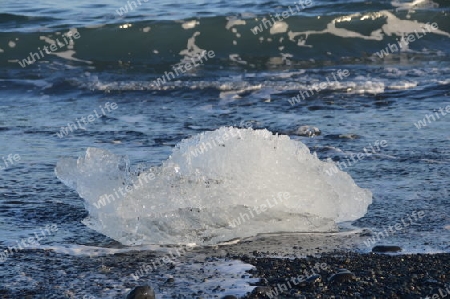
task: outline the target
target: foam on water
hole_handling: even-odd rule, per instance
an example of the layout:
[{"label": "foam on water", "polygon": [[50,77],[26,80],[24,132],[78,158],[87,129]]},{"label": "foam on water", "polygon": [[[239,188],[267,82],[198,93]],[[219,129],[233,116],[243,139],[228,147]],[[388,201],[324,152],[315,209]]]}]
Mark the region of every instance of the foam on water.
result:
[{"label": "foam on water", "polygon": [[325,172],[335,165],[316,158],[302,142],[292,140],[287,136],[275,135],[266,130],[240,129],[228,127],[223,127],[215,131],[202,133],[180,142],[174,149],[172,154],[161,166],[137,172],[131,171],[128,158],[97,148],[88,148],[84,157],[76,159],[66,158],[60,160],[54,170],[61,181],[78,192],[90,214],[84,221],[87,226],[126,245],[157,244],[215,244],[234,239],[254,236],[260,233],[291,232],[323,232],[336,231],[336,222],[351,221],[363,216],[372,200],[372,192],[358,187],[347,173],[340,171],[331,176]]}]

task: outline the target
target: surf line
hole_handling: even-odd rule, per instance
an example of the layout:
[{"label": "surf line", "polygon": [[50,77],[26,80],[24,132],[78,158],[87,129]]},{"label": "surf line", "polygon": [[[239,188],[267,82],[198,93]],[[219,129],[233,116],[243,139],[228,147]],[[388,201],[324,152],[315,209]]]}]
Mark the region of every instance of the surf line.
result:
[{"label": "surf line", "polygon": [[[175,73],[175,74],[171,71],[165,71],[164,75],[160,77],[153,81],[156,86],[160,87],[167,82],[172,80],[179,76],[196,67],[199,66],[210,59],[215,57],[215,52],[212,50],[208,51],[204,50],[201,54],[197,54],[190,58],[190,61],[183,63],[171,67]],[[179,70],[181,73],[180,75]]]},{"label": "surf line", "polygon": [[[331,74],[334,78],[334,82],[330,80],[328,76],[326,76],[326,81],[323,81],[319,83],[312,84],[309,88],[310,89],[300,90],[297,95],[291,98],[291,99],[287,101],[293,106],[297,103],[301,103],[302,100],[307,100],[305,99],[314,95],[314,90],[318,93],[322,90],[323,90],[334,84],[336,84],[338,87],[340,83],[337,78],[338,76],[340,80],[344,80],[344,78],[346,78],[350,75],[350,71],[346,69],[343,70],[339,69],[336,73],[332,72]],[[302,99],[299,99],[301,95]]]}]

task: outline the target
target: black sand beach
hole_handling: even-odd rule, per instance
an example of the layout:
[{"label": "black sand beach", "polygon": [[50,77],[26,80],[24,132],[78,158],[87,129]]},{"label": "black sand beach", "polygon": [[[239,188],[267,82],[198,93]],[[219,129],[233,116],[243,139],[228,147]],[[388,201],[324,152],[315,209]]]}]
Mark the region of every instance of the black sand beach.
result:
[{"label": "black sand beach", "polygon": [[[396,298],[400,299],[425,298],[446,298],[450,289],[450,254],[415,254],[397,255],[379,254],[375,253],[363,254],[341,252],[324,254],[319,257],[313,257],[290,259],[266,258],[260,258],[253,256],[245,256],[240,258],[245,262],[256,266],[257,270],[250,272],[254,275],[260,277],[261,281],[251,295],[244,297],[249,299],[260,298]],[[306,273],[309,279],[302,277]]]},{"label": "black sand beach", "polygon": [[[350,232],[333,234],[298,234],[266,235],[233,244],[195,248],[179,247],[165,247],[157,252],[150,250],[129,251],[118,244],[116,253],[106,254],[92,251],[92,256],[75,256],[48,250],[22,250],[9,257],[4,264],[5,275],[3,279],[13,285],[13,289],[0,285],[0,299],[23,298],[63,298],[80,299],[111,298],[124,299],[134,287],[148,285],[154,289],[158,299],[171,298],[227,298],[266,298],[400,298],[409,299],[429,297],[435,299],[446,298],[450,287],[450,254],[397,254],[363,253],[360,246],[365,235]],[[257,286],[253,291],[248,285]],[[331,248],[341,248],[337,252]]]}]

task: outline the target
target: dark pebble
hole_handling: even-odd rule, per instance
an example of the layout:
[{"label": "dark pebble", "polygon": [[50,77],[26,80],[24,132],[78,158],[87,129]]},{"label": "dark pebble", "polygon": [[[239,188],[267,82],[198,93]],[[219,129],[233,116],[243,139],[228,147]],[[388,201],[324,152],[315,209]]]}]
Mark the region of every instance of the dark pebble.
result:
[{"label": "dark pebble", "polygon": [[255,288],[252,293],[256,295],[263,295],[271,291],[271,288],[269,287],[263,286],[259,286]]},{"label": "dark pebble", "polygon": [[372,248],[372,252],[382,253],[391,252],[398,252],[402,251],[401,247],[397,246],[379,245],[376,246]]},{"label": "dark pebble", "polygon": [[309,283],[320,282],[321,280],[321,275],[317,274],[313,275],[312,275],[305,279],[304,282]]},{"label": "dark pebble", "polygon": [[294,132],[295,135],[310,137],[317,136],[321,134],[321,132],[317,127],[309,126],[305,125],[300,127],[295,131]]},{"label": "dark pebble", "polygon": [[355,275],[353,273],[349,272],[341,272],[331,275],[328,280],[331,283],[338,283],[347,282],[351,281],[355,279]]},{"label": "dark pebble", "polygon": [[238,298],[232,295],[226,295],[226,296],[221,299],[238,299]]},{"label": "dark pebble", "polygon": [[127,299],[156,299],[154,291],[151,287],[147,286],[138,286],[130,292],[126,298]]}]

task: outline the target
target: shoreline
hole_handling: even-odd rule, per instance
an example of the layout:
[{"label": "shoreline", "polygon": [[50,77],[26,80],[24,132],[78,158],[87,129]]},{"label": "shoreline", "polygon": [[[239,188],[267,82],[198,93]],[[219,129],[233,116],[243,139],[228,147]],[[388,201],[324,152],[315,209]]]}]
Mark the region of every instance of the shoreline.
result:
[{"label": "shoreline", "polygon": [[[109,249],[119,249],[110,251],[95,247],[89,248],[83,246],[71,248],[23,249],[4,261],[1,269],[0,298],[48,298],[52,295],[58,298],[79,298],[88,297],[125,299],[126,295],[136,287],[147,285],[154,289],[158,299],[179,298],[207,299],[212,298],[223,299],[227,295],[240,299],[270,298],[269,293],[275,298],[340,298],[399,298],[411,299],[428,297],[433,299],[450,298],[439,295],[439,289],[443,294],[450,293],[450,252],[425,254],[408,252],[391,254],[370,253],[361,249],[367,236],[366,230],[335,233],[305,233],[267,234],[227,244],[196,247],[176,246],[163,246],[155,249],[114,245]],[[389,245],[391,251],[402,250],[397,246]],[[157,267],[150,266],[158,260]],[[167,254],[174,251],[180,254]]]}]

